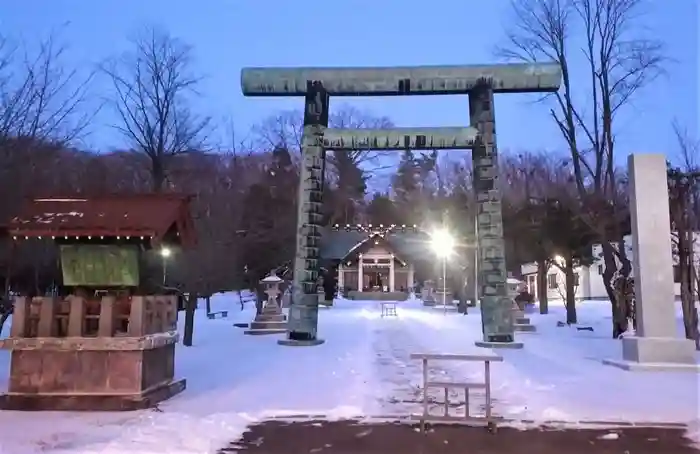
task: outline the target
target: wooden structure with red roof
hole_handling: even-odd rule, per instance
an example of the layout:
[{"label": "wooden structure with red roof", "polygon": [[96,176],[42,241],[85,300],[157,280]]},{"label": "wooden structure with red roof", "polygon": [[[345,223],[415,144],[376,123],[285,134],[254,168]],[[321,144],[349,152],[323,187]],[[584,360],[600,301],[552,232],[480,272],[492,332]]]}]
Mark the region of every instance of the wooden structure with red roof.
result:
[{"label": "wooden structure with red roof", "polygon": [[79,197],[63,197],[37,198],[28,201],[6,227],[7,234],[16,239],[35,237],[50,237],[58,241],[64,240],[95,241],[99,239],[143,241],[147,245],[154,243],[180,244],[184,246],[192,246],[195,242],[193,222],[189,212],[189,196],[169,194],[138,194],[136,195],[113,195],[87,198]]},{"label": "wooden structure with red roof", "polygon": [[[187,196],[167,194],[93,196],[91,197],[38,198],[28,201],[5,228],[5,234],[18,241],[32,238],[51,239],[60,245],[64,280],[70,275],[73,294],[67,297],[16,297],[10,337],[0,341],[0,348],[12,350],[8,393],[0,397],[0,408],[16,410],[129,410],[149,407],[185,389],[185,380],[174,380],[174,359],[177,334],[177,297],[172,295],[138,295],[138,279],[129,274],[138,274],[138,266],[131,267],[139,251],[161,246],[193,246],[196,240]],[[114,287],[132,286],[129,292],[117,294]],[[88,290],[108,289],[100,297]]]}]

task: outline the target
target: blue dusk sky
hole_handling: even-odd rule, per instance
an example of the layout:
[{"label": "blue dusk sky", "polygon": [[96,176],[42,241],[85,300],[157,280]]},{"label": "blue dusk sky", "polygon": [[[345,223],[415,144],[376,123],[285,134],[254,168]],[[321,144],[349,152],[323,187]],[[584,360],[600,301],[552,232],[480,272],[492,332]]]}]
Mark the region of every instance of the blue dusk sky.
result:
[{"label": "blue dusk sky", "polygon": [[[202,96],[199,108],[217,120],[233,117],[239,137],[247,133],[253,125],[280,110],[301,108],[301,99],[243,98],[238,80],[243,66],[373,66],[495,63],[494,49],[502,40],[511,18],[508,0],[408,2],[404,0],[303,0],[203,0],[198,2],[181,0],[5,0],[0,6],[0,30],[7,35],[35,41],[52,30],[61,30],[60,38],[69,45],[67,59],[86,68],[127,49],[129,37],[146,25],[162,27],[194,47],[196,70],[205,78],[200,89]],[[696,0],[654,1],[650,2],[644,22],[640,24],[645,33],[662,38],[667,44],[667,56],[672,60],[665,75],[642,93],[621,117],[618,130],[618,157],[634,151],[674,153],[677,145],[670,125],[675,118],[695,135],[698,126],[698,8]],[[536,102],[536,95],[498,95],[496,102],[499,149],[512,151],[545,149],[554,151],[562,149],[562,140],[548,115],[548,105]],[[465,96],[446,97],[332,99],[332,106],[344,102],[379,115],[388,115],[398,126],[442,126],[463,125],[468,122],[468,105]],[[115,118],[106,110],[97,117],[87,141],[89,146],[105,149],[124,145],[109,124]],[[587,77],[583,66],[575,65],[575,82]],[[98,81],[96,91],[104,93],[106,81]]]}]

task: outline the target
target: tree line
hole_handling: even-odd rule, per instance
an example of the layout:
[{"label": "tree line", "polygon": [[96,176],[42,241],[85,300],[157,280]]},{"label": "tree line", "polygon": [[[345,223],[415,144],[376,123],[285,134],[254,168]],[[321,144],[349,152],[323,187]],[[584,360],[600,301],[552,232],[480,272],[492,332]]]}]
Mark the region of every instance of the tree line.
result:
[{"label": "tree line", "polygon": [[[66,49],[54,33],[33,50],[9,37],[0,37],[0,192],[6,201],[0,208],[1,219],[8,219],[26,198],[38,195],[176,191],[194,195],[192,210],[200,243],[195,249],[178,253],[168,283],[203,294],[251,286],[271,269],[292,259],[295,245],[296,197],[302,123],[301,111],[282,111],[261,121],[244,140],[239,140],[232,125],[220,125],[194,108],[201,79],[193,64],[193,48],[165,31],[148,27],[133,39],[129,51],[106,60],[93,69],[71,68],[64,59]],[[576,322],[573,269],[598,258],[604,262],[604,279],[613,314],[621,313],[611,281],[616,273],[628,276],[632,268],[622,238],[630,231],[626,171],[620,167],[615,139],[620,115],[663,71],[666,61],[662,42],[641,36],[635,26],[643,0],[513,0],[511,23],[498,55],[506,60],[530,62],[555,59],[563,68],[562,90],[542,102],[560,132],[564,149],[557,153],[502,153],[500,170],[508,266],[518,273],[521,262],[537,262],[539,287],[546,288],[547,269],[559,266],[566,276],[567,319]],[[447,219],[464,243],[474,239],[474,208],[470,157],[443,159],[435,152],[402,151],[385,191],[368,194],[369,180],[386,171],[383,153],[372,150],[329,151],[324,198],[326,224],[422,224]],[[700,230],[698,211],[697,147],[678,125],[679,148],[686,160],[669,169],[673,225],[682,257],[687,336],[698,336],[691,324],[698,278],[690,232]],[[49,245],[31,243],[10,254],[9,245],[3,244],[0,265],[6,291],[11,287],[47,288],[58,279],[55,252]],[[100,109],[110,110],[114,130],[125,140],[122,150],[89,150],[81,141]],[[345,106],[332,112],[329,126],[349,128],[392,127],[392,119]],[[615,337],[626,330],[628,320],[614,314],[612,330]],[[96,78],[108,82],[109,89],[95,97],[90,88]],[[572,77],[574,60],[585,62],[588,77]],[[601,257],[591,257],[593,243],[601,244]]]}]

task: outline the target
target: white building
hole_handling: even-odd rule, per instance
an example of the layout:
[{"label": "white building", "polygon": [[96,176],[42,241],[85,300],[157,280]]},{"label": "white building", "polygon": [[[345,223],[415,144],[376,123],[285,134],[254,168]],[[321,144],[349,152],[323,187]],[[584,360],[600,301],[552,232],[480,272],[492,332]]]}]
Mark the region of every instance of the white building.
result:
[{"label": "white building", "polygon": [[[576,299],[608,299],[603,277],[604,267],[604,261],[602,257],[602,249],[600,245],[593,245],[593,253],[594,261],[592,265],[575,267]],[[547,276],[547,294],[549,300],[565,299],[565,273],[554,265],[550,265]],[[537,263],[527,263],[520,266],[523,279],[528,285],[529,290],[534,296],[538,295],[537,282]],[[696,269],[700,270],[700,233],[696,233],[694,245]],[[630,234],[625,239],[626,252],[631,261],[634,260]],[[676,267],[674,274],[676,296],[680,295],[679,274]],[[674,238],[673,245],[674,262],[677,263],[676,243]]]}]

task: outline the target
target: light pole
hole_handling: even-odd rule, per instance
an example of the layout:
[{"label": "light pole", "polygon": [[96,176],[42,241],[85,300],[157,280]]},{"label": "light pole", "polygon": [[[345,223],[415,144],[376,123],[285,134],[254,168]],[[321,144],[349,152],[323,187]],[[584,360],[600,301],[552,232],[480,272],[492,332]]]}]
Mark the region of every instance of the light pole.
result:
[{"label": "light pole", "polygon": [[479,271],[478,267],[479,257],[478,232],[478,218],[476,215],[474,218],[474,236],[473,240],[474,260],[474,276],[473,274],[474,282],[474,300],[475,308],[479,303]]},{"label": "light pole", "polygon": [[443,289],[442,301],[444,314],[447,314],[446,297],[446,263],[447,259],[452,253],[454,249],[455,243],[454,239],[447,230],[441,229],[433,232],[431,236],[431,244],[433,249],[436,254],[442,261],[442,267]]},{"label": "light pole", "polygon": [[160,253],[162,260],[163,281],[163,285],[164,287],[166,283],[167,269],[167,260],[171,255],[172,251],[168,248],[166,247],[162,247],[160,251]]}]

